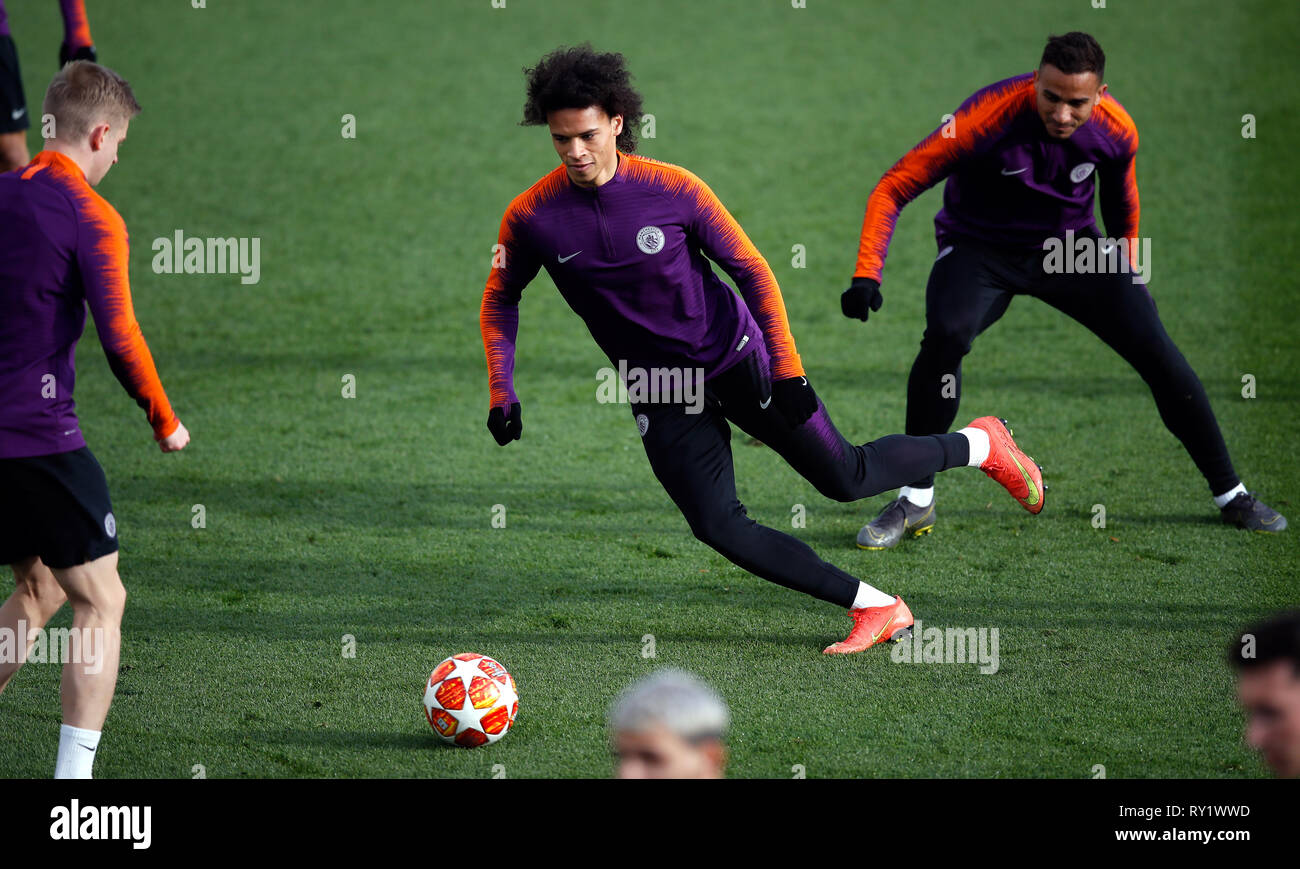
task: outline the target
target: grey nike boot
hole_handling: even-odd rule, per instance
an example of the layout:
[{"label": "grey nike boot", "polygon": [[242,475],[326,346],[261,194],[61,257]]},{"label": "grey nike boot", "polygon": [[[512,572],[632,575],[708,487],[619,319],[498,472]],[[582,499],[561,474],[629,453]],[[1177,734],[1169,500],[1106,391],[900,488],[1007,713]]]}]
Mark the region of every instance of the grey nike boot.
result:
[{"label": "grey nike boot", "polygon": [[893,548],[907,535],[918,537],[931,532],[935,523],[935,510],[934,503],[925,508],[917,507],[905,498],[899,497],[885,506],[874,520],[861,529],[857,537],[858,548],[873,550]]}]

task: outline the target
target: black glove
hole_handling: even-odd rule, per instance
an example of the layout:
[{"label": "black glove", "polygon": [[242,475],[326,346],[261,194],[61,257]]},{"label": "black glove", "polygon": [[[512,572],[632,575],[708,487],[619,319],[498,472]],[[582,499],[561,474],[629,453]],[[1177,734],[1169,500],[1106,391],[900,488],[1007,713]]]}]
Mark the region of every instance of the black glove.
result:
[{"label": "black glove", "polygon": [[87,60],[93,62],[97,62],[97,54],[94,46],[80,46],[74,53],[66,42],[61,44],[59,55],[59,64],[60,68],[69,62],[75,60]]},{"label": "black glove", "polygon": [[850,288],[843,292],[841,299],[842,311],[845,317],[859,319],[866,322],[870,311],[878,311],[881,307],[883,300],[879,283],[872,279],[864,277],[853,277]]},{"label": "black glove", "polygon": [[776,381],[772,385],[772,402],[792,428],[802,425],[816,412],[818,405],[817,398],[805,375]]},{"label": "black glove", "polygon": [[521,436],[522,423],[520,403],[515,402],[510,405],[510,410],[508,418],[501,407],[492,407],[487,422],[487,427],[500,446],[504,446],[513,440],[518,440]]}]

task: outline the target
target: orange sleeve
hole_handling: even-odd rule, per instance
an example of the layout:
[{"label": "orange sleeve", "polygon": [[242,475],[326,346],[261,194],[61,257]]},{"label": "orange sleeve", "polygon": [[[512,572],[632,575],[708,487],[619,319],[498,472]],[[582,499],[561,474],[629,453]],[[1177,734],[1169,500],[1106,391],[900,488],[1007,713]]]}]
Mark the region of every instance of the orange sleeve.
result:
[{"label": "orange sleeve", "polygon": [[688,223],[690,230],[700,243],[702,251],[730,276],[762,331],[770,358],[773,381],[805,375],[789,325],[781,290],[769,265],[738,223],[708,186],[693,174],[680,169],[686,180],[686,187],[694,201],[694,214]]},{"label": "orange sleeve", "polygon": [[524,287],[537,275],[541,262],[531,255],[520,237],[521,212],[528,208],[528,193],[511,204],[501,222],[497,244],[494,248],[492,267],[485,288],[480,309],[480,326],[487,362],[489,381],[490,407],[501,407],[508,411],[509,405],[518,401],[513,388],[513,376],[518,325],[518,305]]},{"label": "orange sleeve", "polygon": [[86,299],[112,371],[126,390],[146,412],[156,440],[161,440],[174,432],[179,424],[163,388],[152,357],[134,313],[128,278],[129,244],[124,223],[115,210],[102,199],[92,194],[82,201],[79,213],[78,263],[83,277]]},{"label": "orange sleeve", "polygon": [[1099,167],[1099,204],[1107,234],[1114,239],[1128,239],[1128,250],[1134,266],[1138,266],[1140,205],[1136,175],[1136,155],[1138,147],[1138,135],[1136,125],[1122,107],[1107,95],[1094,113],[1099,121],[1116,142],[1118,157],[1112,163]]},{"label": "orange sleeve", "polygon": [[909,151],[883,175],[870,194],[862,227],[854,276],[882,281],[884,263],[898,216],[904,206],[949,174],[964,158],[976,154],[996,140],[1015,116],[1033,101],[1033,87],[1021,78],[1004,87],[987,88],[970,98],[943,124]]}]

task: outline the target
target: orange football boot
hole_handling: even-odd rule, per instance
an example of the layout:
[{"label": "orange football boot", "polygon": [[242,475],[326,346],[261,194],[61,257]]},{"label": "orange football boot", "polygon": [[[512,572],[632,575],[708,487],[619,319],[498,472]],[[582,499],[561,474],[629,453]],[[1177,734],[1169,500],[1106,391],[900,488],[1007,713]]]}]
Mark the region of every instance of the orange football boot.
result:
[{"label": "orange football boot", "polygon": [[847,638],[824,649],[824,654],[848,654],[862,651],[882,642],[899,642],[911,636],[914,619],[910,610],[900,597],[896,596],[893,604],[881,607],[850,609],[849,614],[856,624]]},{"label": "orange football boot", "polygon": [[1004,487],[1029,513],[1038,514],[1044,508],[1045,494],[1041,467],[1015,444],[1005,420],[990,415],[973,420],[968,427],[979,428],[987,433],[990,443],[989,455],[980,467],[986,474]]}]

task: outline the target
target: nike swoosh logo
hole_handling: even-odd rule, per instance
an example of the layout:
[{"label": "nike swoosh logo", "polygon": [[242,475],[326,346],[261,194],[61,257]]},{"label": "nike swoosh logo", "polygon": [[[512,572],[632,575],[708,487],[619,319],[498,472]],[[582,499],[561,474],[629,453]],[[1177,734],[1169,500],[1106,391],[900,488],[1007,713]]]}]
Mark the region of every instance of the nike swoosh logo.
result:
[{"label": "nike swoosh logo", "polygon": [[24,107],[19,109],[11,111],[11,117],[14,121],[20,118],[26,113],[26,107]]},{"label": "nike swoosh logo", "polygon": [[572,259],[581,253],[581,250],[568,256],[558,256],[558,262],[562,264]]},{"label": "nike swoosh logo", "polygon": [[880,631],[872,636],[872,644],[878,642],[885,632],[895,619],[895,615],[890,617]]},{"label": "nike swoosh logo", "polygon": [[95,752],[97,748],[88,746],[84,744],[78,743],[78,746],[91,752]]},{"label": "nike swoosh logo", "polygon": [[764,401],[760,401],[760,409],[767,409],[771,402],[771,398],[770,396]]},{"label": "nike swoosh logo", "polygon": [[1034,506],[1038,504],[1040,496],[1038,491],[1032,479],[1023,466],[1013,454],[1010,455],[1011,459],[1025,480],[1028,490],[1028,494],[1024,502],[1030,506]]},{"label": "nike swoosh logo", "polygon": [[1009,171],[1005,168],[1001,169],[1001,174],[1005,176],[1017,175],[1027,171],[1027,167],[1026,167],[1013,171]]}]

